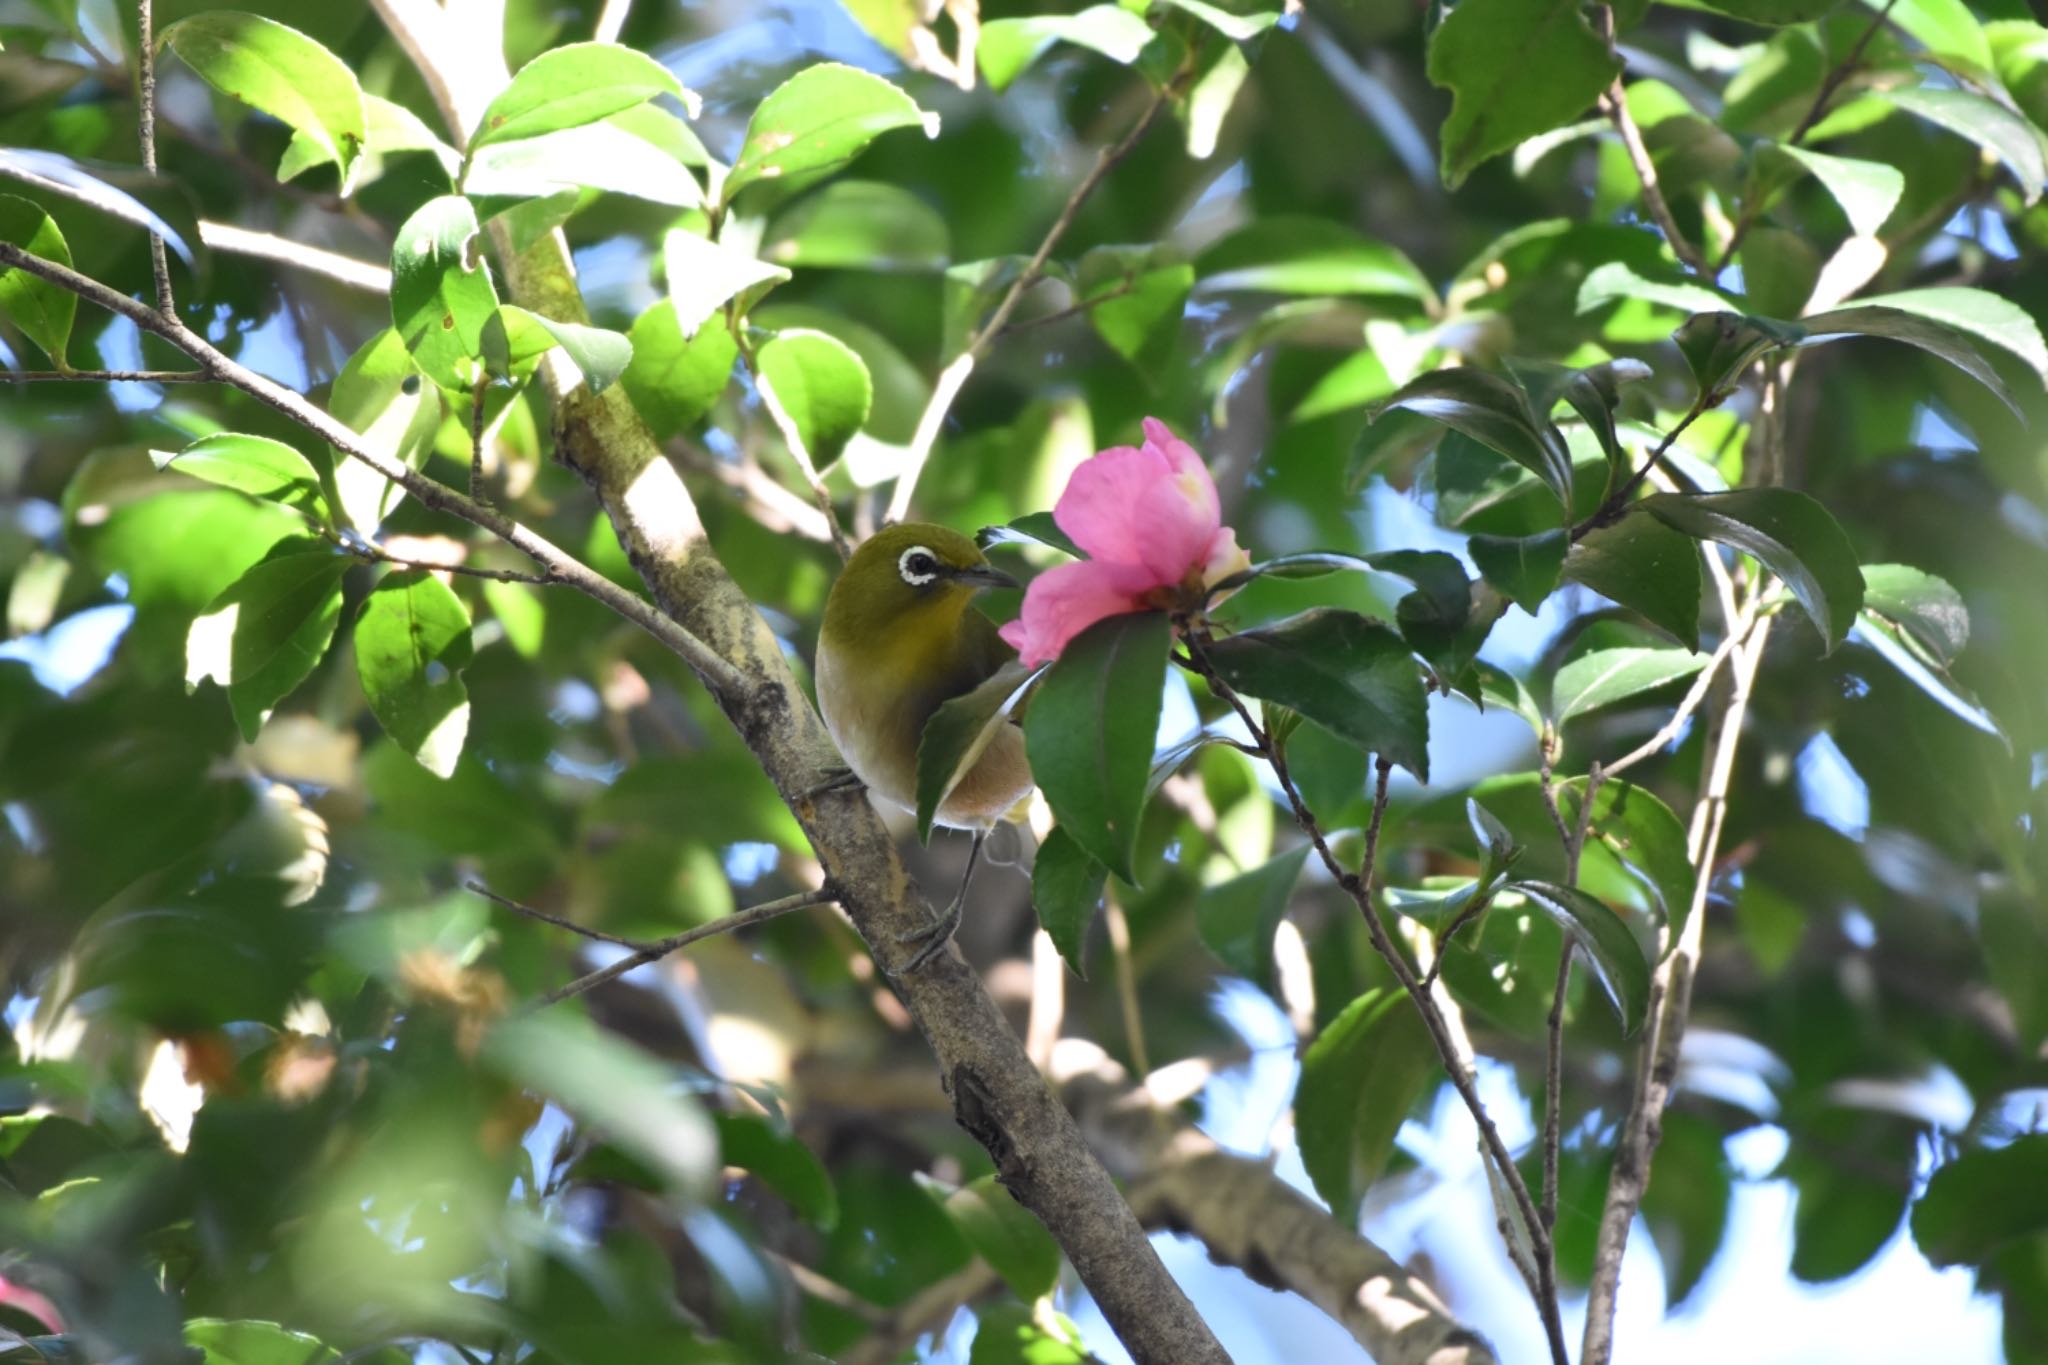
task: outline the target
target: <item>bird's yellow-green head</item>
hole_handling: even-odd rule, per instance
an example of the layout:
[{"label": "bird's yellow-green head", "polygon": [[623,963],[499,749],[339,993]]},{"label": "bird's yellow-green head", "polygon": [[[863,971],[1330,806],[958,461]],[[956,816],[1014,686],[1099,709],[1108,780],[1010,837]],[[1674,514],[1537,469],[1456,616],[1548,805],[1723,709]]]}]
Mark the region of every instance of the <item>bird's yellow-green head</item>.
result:
[{"label": "bird's yellow-green head", "polygon": [[822,633],[836,645],[863,644],[875,650],[904,635],[950,638],[971,596],[980,589],[995,586],[1017,587],[1016,580],[991,566],[974,540],[947,528],[929,523],[906,523],[882,530],[861,543],[833,586],[822,623]]}]

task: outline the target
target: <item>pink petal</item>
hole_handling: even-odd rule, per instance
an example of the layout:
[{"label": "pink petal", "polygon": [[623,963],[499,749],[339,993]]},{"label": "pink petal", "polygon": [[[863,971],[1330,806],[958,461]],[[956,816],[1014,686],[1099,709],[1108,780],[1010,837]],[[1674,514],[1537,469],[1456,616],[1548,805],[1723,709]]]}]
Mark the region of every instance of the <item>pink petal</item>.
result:
[{"label": "pink petal", "polygon": [[1201,564],[1220,523],[1220,509],[1214,484],[1192,449],[1168,435],[1172,449],[1150,441],[1143,448],[1117,447],[1106,449],[1077,468],[1054,510],[1056,523],[1094,559],[1144,567],[1151,587],[1177,584],[1189,569]]},{"label": "pink petal", "polygon": [[1028,587],[1019,619],[1002,627],[1001,637],[1018,650],[1022,663],[1030,668],[1057,658],[1070,640],[1099,620],[1144,608],[1139,596],[1149,585],[1130,567],[1092,560],[1061,564],[1037,576]]}]

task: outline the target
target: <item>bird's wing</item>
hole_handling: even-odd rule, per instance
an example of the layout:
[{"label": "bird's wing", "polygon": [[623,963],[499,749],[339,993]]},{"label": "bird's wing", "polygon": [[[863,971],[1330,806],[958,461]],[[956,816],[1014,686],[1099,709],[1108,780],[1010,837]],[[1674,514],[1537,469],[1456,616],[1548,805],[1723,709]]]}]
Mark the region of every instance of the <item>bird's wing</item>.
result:
[{"label": "bird's wing", "polygon": [[968,607],[963,615],[961,629],[961,653],[979,679],[993,676],[1003,665],[1017,662],[1017,652],[1002,639],[996,626],[978,610]]}]

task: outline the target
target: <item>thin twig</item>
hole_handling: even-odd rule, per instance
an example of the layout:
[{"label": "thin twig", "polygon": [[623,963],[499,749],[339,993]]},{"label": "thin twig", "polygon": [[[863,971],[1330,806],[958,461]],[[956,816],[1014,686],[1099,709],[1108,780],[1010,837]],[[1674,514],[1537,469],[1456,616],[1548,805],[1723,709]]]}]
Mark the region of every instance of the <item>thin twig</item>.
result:
[{"label": "thin twig", "polygon": [[1660,751],[1681,733],[1705,698],[1720,668],[1733,653],[1747,629],[1747,620],[1730,632],[1717,647],[1667,721],[1651,736],[1629,752],[1601,767],[1607,777],[1619,774]]},{"label": "thin twig", "polygon": [[606,0],[593,30],[593,41],[600,43],[617,43],[631,9],[631,0]]},{"label": "thin twig", "polygon": [[1036,317],[1008,323],[998,337],[1012,335],[1019,332],[1061,322],[1086,313],[1103,304],[1128,295],[1136,290],[1135,280],[1126,280],[1121,284],[1100,294],[1091,296],[1056,311]]},{"label": "thin twig", "polygon": [[483,450],[485,404],[488,390],[486,383],[478,380],[472,394],[469,426],[470,444],[469,481],[469,497],[480,505],[488,501],[484,491]]},{"label": "thin twig", "polygon": [[[1621,139],[1631,165],[1641,183],[1643,202],[1676,256],[1695,273],[1707,277],[1713,273],[1705,257],[1683,234],[1663,193],[1655,166],[1639,129],[1629,111],[1622,75],[1617,74],[1607,92],[1600,97],[1599,106]],[[1611,57],[1620,62],[1616,41],[1615,20],[1611,7],[1602,3],[1597,10],[1598,25]]]},{"label": "thin twig", "polygon": [[1583,521],[1571,527],[1570,540],[1575,543],[1594,530],[1610,525],[1625,512],[1634,493],[1653,472],[1659,469],[1665,456],[1677,440],[1695,421],[1727,396],[1725,391],[1703,389],[1691,407],[1661,439],[1640,468]]},{"label": "thin twig", "polygon": [[1142,1077],[1152,1074],[1131,950],[1131,939],[1128,918],[1113,889],[1105,898],[1105,916],[1128,1051],[1132,1061],[1134,1074]]},{"label": "thin twig", "polygon": [[400,569],[447,573],[491,581],[518,583],[533,586],[553,586],[564,581],[551,573],[533,574],[519,571],[408,557],[394,554],[374,542],[351,537],[337,537],[333,540],[343,550],[367,562],[387,564]]},{"label": "thin twig", "polygon": [[253,371],[224,354],[179,321],[70,268],[38,257],[12,243],[0,241],[0,266],[21,269],[124,317],[172,344],[222,382],[244,391],[400,486],[426,506],[464,520],[500,538],[544,567],[564,584],[585,593],[650,634],[685,660],[708,686],[727,696],[745,696],[748,684],[738,669],[650,602],[606,579],[532,530],[366,444],[358,434],[301,395]]},{"label": "thin twig", "polygon": [[1360,910],[1374,946],[1420,1014],[1447,1074],[1479,1130],[1483,1150],[1501,1184],[1508,1189],[1537,1256],[1534,1294],[1555,1365],[1569,1365],[1553,1272],[1550,1231],[1540,1222],[1538,1207],[1478,1093],[1474,1074],[1433,996],[1394,943],[1372,899],[1371,890],[1387,803],[1392,760],[1377,757],[1375,790],[1360,872],[1349,872],[1336,857],[1317,818],[1307,806],[1289,772],[1283,746],[1273,742],[1242,699],[1212,667],[1201,633],[1191,631],[1186,638],[1192,663],[1215,694],[1233,708],[1263,751],[1298,825],[1308,837],[1325,868]]},{"label": "thin twig", "polygon": [[[835,901],[838,895],[831,888],[823,888],[767,902],[660,940],[639,943],[607,936],[607,940],[636,949],[617,961],[575,979],[543,995],[532,1008],[542,1008],[585,993],[703,939],[738,930],[799,909]],[[589,933],[577,925],[572,927],[579,933]]]},{"label": "thin twig", "polygon": [[965,1267],[919,1292],[892,1313],[886,1322],[875,1327],[870,1335],[839,1356],[840,1365],[880,1365],[897,1360],[926,1333],[942,1329],[959,1309],[997,1288],[1001,1279],[986,1262],[978,1258]]},{"label": "thin twig", "polygon": [[585,938],[638,950],[645,949],[648,945],[645,941],[625,937],[587,926],[548,911],[529,906],[494,891],[480,881],[470,880],[463,884],[470,891],[530,919],[569,931]]},{"label": "thin twig", "polygon": [[[138,127],[141,160],[144,171],[153,177],[158,171],[156,140],[156,84],[154,63],[153,0],[138,0],[138,60],[139,72]],[[174,316],[175,304],[164,240],[153,231],[149,233],[150,252],[157,310],[166,317]]]},{"label": "thin twig", "polygon": [[21,383],[28,382],[130,382],[167,384],[219,382],[214,375],[201,371],[107,370],[24,371],[0,370],[0,381]]},{"label": "thin twig", "polygon": [[972,334],[961,353],[942,371],[917,428],[885,514],[888,524],[906,519],[916,487],[949,409],[987,344],[1003,331],[1023,295],[1042,278],[1047,261],[1091,194],[1147,132],[1178,86],[1179,76],[1159,86],[1136,122],[1116,143],[1103,150],[1070,195],[1034,253],[982,326]]}]

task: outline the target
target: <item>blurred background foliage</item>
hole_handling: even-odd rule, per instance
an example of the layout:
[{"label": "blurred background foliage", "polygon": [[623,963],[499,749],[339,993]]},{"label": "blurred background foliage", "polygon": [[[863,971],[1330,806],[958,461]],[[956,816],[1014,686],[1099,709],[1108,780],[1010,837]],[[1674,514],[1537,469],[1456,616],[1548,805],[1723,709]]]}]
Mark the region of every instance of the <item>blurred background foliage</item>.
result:
[{"label": "blurred background foliage", "polygon": [[[228,430],[293,444],[390,553],[522,567],[466,525],[357,483],[287,420],[225,387],[47,383],[9,387],[0,432],[0,998],[0,1278],[44,1299],[0,1299],[0,1357],[298,1362],[1079,1358],[1049,1293],[1107,1358],[1118,1348],[951,1116],[921,1046],[850,926],[823,906],[723,938],[573,1002],[507,1015],[613,952],[479,898],[469,881],[624,938],[660,937],[817,884],[817,866],[770,785],[679,661],[581,595],[457,576],[468,733],[441,774],[381,728],[359,676],[352,627],[383,566],[335,559],[335,642],[248,725],[212,677],[188,687],[188,635],[221,594],[305,524],[280,506],[154,466],[149,455]],[[880,137],[837,177],[751,188],[725,226],[790,275],[747,315],[758,328],[816,328],[861,357],[873,403],[825,484],[855,530],[871,529],[939,376],[1093,161],[1173,78],[1173,104],[1095,191],[955,404],[916,493],[919,515],[969,530],[1049,507],[1075,463],[1157,414],[1202,449],[1252,553],[1437,548],[1556,524],[1535,481],[1471,441],[1390,438],[1366,408],[1439,363],[1644,361],[1618,415],[1638,448],[1688,410],[1696,390],[1671,332],[1717,297],[1659,239],[1622,142],[1569,87],[1570,55],[1524,49],[1503,107],[1452,112],[1431,9],[1400,0],[1097,7],[1059,21],[1007,0],[982,4],[976,88],[943,78],[970,3],[930,21],[911,0],[639,4],[618,34],[703,97],[694,135],[728,164],[757,103],[795,70],[830,59],[888,76],[941,124]],[[1823,501],[1867,565],[1906,564],[1951,584],[1968,610],[1967,648],[1929,664],[1872,623],[1835,653],[1789,612],[1765,656],[1734,782],[1685,1058],[1628,1275],[1622,1347],[1778,1230],[1730,1220],[1745,1185],[1791,1190],[1790,1277],[1825,1285],[1896,1254],[1966,1267],[2000,1325],[1941,1338],[2014,1360],[2048,1359],[2047,914],[2041,895],[2048,740],[2048,412],[2039,333],[2009,324],[1980,350],[2019,404],[1919,349],[1859,339],[1804,352],[1783,400],[1782,481]],[[2041,313],[2048,36],[2014,0],[1768,3],[1615,7],[1630,104],[1684,233],[1716,252],[1748,224],[1715,284],[1734,310],[1792,319],[1828,278],[1864,294],[1967,286]],[[331,163],[279,180],[292,135],[163,59],[160,181],[136,172],[132,12],[110,0],[0,2],[0,172],[57,223],[78,270],[145,296],[150,272],[138,201],[192,249],[173,269],[188,318],[248,365],[341,409],[344,365],[391,322],[378,291],[205,247],[204,220],[384,264],[403,221],[448,184],[431,151],[373,147],[347,191]],[[1101,929],[1059,1021],[1131,1067],[1201,1061],[1217,1072],[1191,1110],[1231,1146],[1297,1161],[1289,1102],[1296,1054],[1385,976],[1348,901],[1310,865],[1264,771],[1229,746],[1204,747],[1147,810],[1137,888],[1115,884],[1142,1030],[1124,1016]],[[808,659],[836,560],[802,473],[725,332],[684,341],[662,234],[705,226],[701,207],[572,188],[566,227],[596,325],[633,336],[626,386],[697,494],[713,545],[796,659]],[[1514,1360],[1542,1349],[1495,1242],[1482,1180],[1428,1067],[1387,1091],[1405,1117],[1363,1216]],[[1551,838],[1532,786],[1538,735],[1513,709],[1432,698],[1431,785],[1396,782],[1385,879],[1419,889],[1476,868],[1464,797],[1473,793],[1534,852]],[[1445,974],[1474,1031],[1489,1101],[1524,1138],[1541,1095],[1542,1024],[1561,940],[1541,915],[1499,907]],[[1633,1056],[1595,992],[1570,1002],[1560,1269],[1581,1285]],[[484,470],[499,503],[628,587],[638,583],[585,488],[552,460],[545,400],[493,389]],[[1482,654],[1548,707],[1558,670],[1587,651],[1670,641],[1581,583],[1499,622]],[[1349,1340],[1198,1256],[1176,1260],[1240,1359],[1339,1359]],[[439,126],[420,78],[366,6],[249,2],[338,53],[368,90]],[[1034,1002],[1029,882],[999,870],[981,882],[961,943],[1022,1026]],[[1635,746],[1671,714],[1682,679],[1590,706],[1561,725],[1561,774]],[[1705,486],[1755,482],[1755,385],[1691,425],[1673,451]],[[1369,760],[1308,726],[1292,743],[1294,775],[1329,829],[1363,824]],[[1326,604],[1393,616],[1401,588],[1360,576],[1253,583],[1230,606],[1246,622]],[[511,66],[594,31],[595,0],[507,0],[502,43]],[[428,397],[398,419],[410,457],[453,486],[467,478],[467,415]],[[181,358],[81,307],[70,363],[172,369]],[[1689,811],[1702,753],[1697,723],[1631,780]],[[1173,680],[1161,746],[1224,718],[1212,697]],[[1640,918],[1655,904],[1617,859],[1590,859],[1585,884]],[[364,354],[357,383],[386,418],[419,392]],[[951,885],[965,852],[945,836],[914,857],[929,885]],[[112,212],[51,184],[53,166],[134,196]],[[1695,1340],[1738,1340],[1739,1301],[1694,1313]],[[11,300],[13,364],[46,363]],[[1996,88],[1998,113],[1921,102]],[[1860,1345],[1859,1358],[1909,1358],[1912,1338]],[[1606,470],[1580,449],[1584,515]],[[161,0],[158,30],[207,6]],[[1498,3],[1510,21],[1576,7]],[[1841,166],[1784,153],[1820,141]]]}]

